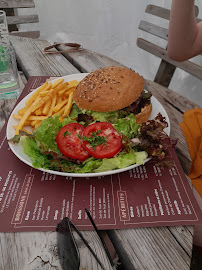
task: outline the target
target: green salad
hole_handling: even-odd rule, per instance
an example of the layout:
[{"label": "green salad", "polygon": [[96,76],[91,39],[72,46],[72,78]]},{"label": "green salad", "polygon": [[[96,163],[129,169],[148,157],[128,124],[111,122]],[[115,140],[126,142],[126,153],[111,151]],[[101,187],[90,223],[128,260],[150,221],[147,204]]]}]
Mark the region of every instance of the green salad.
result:
[{"label": "green salad", "polygon": [[[123,111],[100,113],[79,109],[74,103],[70,115],[64,119],[61,124],[59,119],[59,115],[43,120],[40,126],[34,130],[31,135],[21,130],[19,135],[16,135],[8,141],[14,143],[19,143],[22,145],[24,153],[30,157],[35,168],[41,168],[63,172],[74,173],[92,173],[108,171],[124,168],[134,164],[144,164],[145,160],[149,157],[162,161],[165,158],[168,147],[176,144],[163,131],[167,124],[164,117],[160,114],[153,120],[147,121],[145,124],[137,125],[134,114],[125,115]],[[97,122],[104,122],[111,123],[121,137],[122,146],[120,151],[114,156],[110,158],[103,158],[101,159],[90,156],[86,160],[82,161],[64,156],[58,147],[56,139],[58,132],[66,125],[70,123],[78,123],[86,127]],[[99,132],[93,135],[99,136]],[[68,134],[65,132],[64,137]]]}]

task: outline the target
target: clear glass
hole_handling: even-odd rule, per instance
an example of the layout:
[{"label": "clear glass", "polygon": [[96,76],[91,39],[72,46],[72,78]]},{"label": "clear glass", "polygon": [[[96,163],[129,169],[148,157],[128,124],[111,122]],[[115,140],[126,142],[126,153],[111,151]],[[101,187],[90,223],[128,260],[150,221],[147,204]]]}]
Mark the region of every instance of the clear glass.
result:
[{"label": "clear glass", "polygon": [[17,66],[15,52],[13,48],[10,43],[8,29],[6,17],[6,13],[5,12],[0,10],[0,99],[10,99],[18,96],[20,91],[19,83]]}]

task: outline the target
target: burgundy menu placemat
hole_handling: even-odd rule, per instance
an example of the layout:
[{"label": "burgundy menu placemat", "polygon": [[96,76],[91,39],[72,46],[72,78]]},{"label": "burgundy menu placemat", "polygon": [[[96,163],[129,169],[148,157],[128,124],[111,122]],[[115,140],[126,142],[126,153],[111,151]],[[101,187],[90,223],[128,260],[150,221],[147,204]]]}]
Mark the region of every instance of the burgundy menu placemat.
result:
[{"label": "burgundy menu placemat", "polygon": [[[1,163],[0,182],[0,232],[6,232],[29,231],[48,231],[55,230],[56,226],[61,219],[67,216],[82,230],[88,230],[92,229],[90,222],[85,212],[85,207],[90,211],[99,229],[123,229],[141,227],[197,224],[202,223],[202,214],[196,201],[178,160],[175,150],[171,148],[167,160],[173,160],[173,166],[171,169],[165,168],[163,169],[155,166],[155,162],[151,161],[143,165],[123,173],[107,176],[95,178],[80,178],[64,177],[51,174],[37,170],[25,164],[16,157],[9,148],[6,137],[6,124],[0,133],[0,159]],[[31,77],[20,97],[19,101],[33,89],[44,83],[48,77]]]}]

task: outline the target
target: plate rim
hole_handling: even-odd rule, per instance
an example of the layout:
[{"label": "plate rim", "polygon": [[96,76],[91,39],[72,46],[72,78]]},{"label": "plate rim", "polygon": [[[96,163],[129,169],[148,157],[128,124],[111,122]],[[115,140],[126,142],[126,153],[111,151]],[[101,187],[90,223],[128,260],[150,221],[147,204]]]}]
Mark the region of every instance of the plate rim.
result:
[{"label": "plate rim", "polygon": [[[83,177],[87,178],[92,177],[96,177],[110,175],[121,173],[129,170],[139,166],[143,165],[150,160],[151,160],[151,158],[147,158],[144,162],[143,164],[134,164],[124,168],[108,171],[93,173],[72,173],[55,171],[51,170],[47,170],[43,168],[35,168],[30,161],[28,161],[22,157],[18,153],[15,149],[12,143],[8,142],[10,148],[14,155],[15,155],[24,163],[33,168],[44,172],[61,176],[66,177]],[[9,117],[7,124],[6,131],[6,136],[8,140],[9,133],[9,129],[11,126],[10,121],[11,123],[14,118],[13,119],[13,114],[20,109],[19,106],[26,102],[26,100],[41,86],[39,86],[31,92],[24,97],[13,109]],[[55,78],[49,81],[53,82],[59,79],[66,79],[70,81],[72,80],[71,78],[72,76],[74,80],[75,75],[77,77],[82,77],[78,80],[80,80],[87,76],[90,73],[78,73],[74,74],[66,75],[64,76]],[[152,95],[152,100],[155,100],[155,102],[159,103],[162,108],[163,109],[166,116],[166,120],[168,123],[167,134],[170,135],[170,120],[166,111],[163,106],[158,100],[158,99],[153,96]],[[30,160],[29,156],[25,154]]]}]

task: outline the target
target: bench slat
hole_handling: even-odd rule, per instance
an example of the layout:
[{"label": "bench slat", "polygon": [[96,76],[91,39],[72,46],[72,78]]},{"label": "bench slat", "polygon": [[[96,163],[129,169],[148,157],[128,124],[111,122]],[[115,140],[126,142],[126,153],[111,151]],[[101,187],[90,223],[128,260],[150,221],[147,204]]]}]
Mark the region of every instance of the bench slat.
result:
[{"label": "bench slat", "polygon": [[39,20],[38,15],[24,15],[20,16],[9,16],[7,17],[7,21],[8,25],[15,24],[22,24],[31,23],[35,23],[39,22]]},{"label": "bench slat", "polygon": [[40,31],[30,31],[22,32],[14,31],[10,33],[9,34],[11,35],[23,37],[33,38],[37,38],[40,37]]},{"label": "bench slat", "polygon": [[[170,10],[165,8],[160,7],[155,5],[148,5],[146,8],[145,12],[152,15],[157,16],[164,19],[169,20],[170,16]],[[199,9],[196,5],[195,7],[195,16],[197,17],[199,13]]]},{"label": "bench slat", "polygon": [[[139,29],[151,34],[152,34],[161,38],[165,40],[168,40],[168,29],[164,28],[148,22],[141,20],[143,21],[140,21]],[[202,21],[202,20],[198,18],[196,19],[197,23],[198,23]]]},{"label": "bench slat", "polygon": [[137,46],[142,49],[156,56],[173,65],[187,72],[201,80],[202,80],[202,67],[201,67],[198,65],[189,61],[181,62],[177,62],[172,60],[168,58],[166,50],[141,38],[138,38],[137,41]]},{"label": "bench slat", "polygon": [[1,0],[0,3],[0,9],[5,8],[31,8],[35,7],[35,4],[33,0]]},{"label": "bench slat", "polygon": [[168,30],[164,28],[153,24],[145,21],[141,21],[139,27],[139,29],[151,34],[152,34],[159,37],[165,39],[163,40],[168,40]]}]

